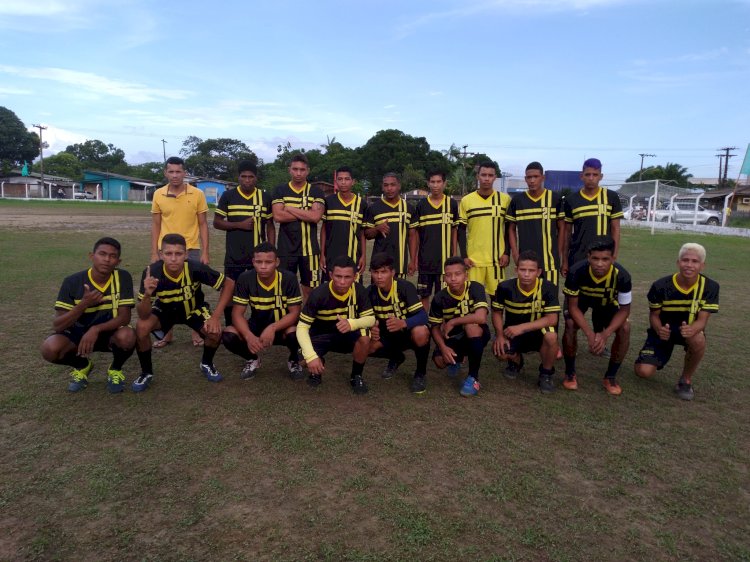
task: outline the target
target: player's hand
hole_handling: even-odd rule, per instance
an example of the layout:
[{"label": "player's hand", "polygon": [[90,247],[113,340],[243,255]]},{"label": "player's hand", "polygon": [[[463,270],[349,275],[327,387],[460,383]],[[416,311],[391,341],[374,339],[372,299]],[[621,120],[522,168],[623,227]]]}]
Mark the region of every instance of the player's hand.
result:
[{"label": "player's hand", "polygon": [[443,336],[444,337],[448,337],[448,335],[452,330],[455,324],[454,319],[451,319],[447,321],[440,325],[440,329]]},{"label": "player's hand", "polygon": [[319,257],[319,259],[320,267],[323,272],[327,272],[326,261],[325,255],[321,253]]},{"label": "player's hand", "polygon": [[220,334],[222,330],[220,321],[218,317],[213,315],[204,323],[203,330],[206,334]]},{"label": "player's hand", "polygon": [[505,254],[504,254],[502,255],[501,255],[498,261],[498,265],[502,268],[507,266],[509,262],[509,256]]},{"label": "player's hand", "polygon": [[386,321],[386,326],[389,332],[397,332],[401,330],[406,328],[406,321],[395,317],[390,313]]},{"label": "player's hand", "polygon": [[505,327],[503,331],[503,335],[509,340],[517,337],[523,334],[524,332],[522,327],[518,325],[512,326]]},{"label": "player's hand", "polygon": [[505,357],[508,353],[510,349],[510,342],[502,335],[498,335],[493,343],[493,352],[495,356],[500,357]]},{"label": "player's hand", "polygon": [[307,367],[308,371],[312,374],[321,375],[325,372],[325,366],[320,358],[316,358],[307,362]]},{"label": "player's hand", "polygon": [[144,296],[152,297],[158,286],[158,279],[150,275],[150,267],[147,266],[145,273],[143,284],[144,284]]},{"label": "player's hand", "polygon": [[468,258],[464,258],[464,262],[465,266],[469,269],[471,268],[475,265],[472,259],[467,257]]},{"label": "player's hand", "polygon": [[386,221],[385,221],[375,226],[375,228],[381,235],[385,237],[386,236],[390,233],[390,227],[388,222]]},{"label": "player's hand", "polygon": [[595,333],[592,339],[589,339],[589,347],[590,353],[597,356],[602,354],[605,348],[606,342],[606,338],[604,338],[602,333]]},{"label": "player's hand", "polygon": [[377,322],[376,323],[370,330],[370,336],[372,341],[380,341],[380,328]]},{"label": "player's hand", "polygon": [[671,329],[668,323],[661,326],[662,327],[658,330],[658,334],[660,338],[664,341],[668,341],[670,339],[671,335]]},{"label": "player's hand", "polygon": [[515,265],[517,266],[518,262],[519,254],[518,250],[514,250],[516,251],[512,251],[512,258]]},{"label": "player's hand", "polygon": [[680,332],[683,338],[688,339],[694,336],[699,332],[692,324],[688,324],[683,321],[680,327]]},{"label": "player's hand", "polygon": [[249,217],[245,219],[236,223],[235,224],[238,229],[249,231],[253,230],[255,223],[254,217]]},{"label": "player's hand", "polygon": [[258,355],[264,348],[263,344],[260,338],[251,333],[250,333],[247,340],[247,346],[250,352],[256,355]]},{"label": "player's hand", "polygon": [[77,350],[77,355],[84,357],[88,357],[94,350],[94,347],[98,338],[100,331],[98,326],[92,326],[82,337]]},{"label": "player's hand", "polygon": [[365,263],[365,259],[364,254],[359,257],[359,258],[357,262],[357,271],[360,275],[364,273],[366,264]]},{"label": "player's hand", "polygon": [[84,303],[85,309],[98,304],[103,300],[103,295],[100,291],[96,290],[92,290],[88,284],[84,284],[84,291],[81,299],[81,303]]},{"label": "player's hand", "polygon": [[200,258],[200,262],[205,265],[209,265],[210,260],[209,255],[207,252],[203,251],[202,250]]},{"label": "player's hand", "polygon": [[268,325],[262,332],[259,339],[264,349],[269,349],[273,344],[275,337],[275,329],[273,325]]},{"label": "player's hand", "polygon": [[337,329],[340,333],[345,334],[351,332],[351,326],[346,318],[342,317],[341,315],[337,315],[337,321],[336,325]]},{"label": "player's hand", "polygon": [[561,265],[560,272],[563,277],[567,277],[567,276],[569,269],[567,260],[563,260]]},{"label": "player's hand", "polygon": [[457,354],[453,349],[446,345],[443,345],[441,349],[441,355],[444,362],[448,365],[452,365],[456,364],[456,360]]},{"label": "player's hand", "polygon": [[407,272],[409,276],[413,275],[417,270],[417,263],[414,261],[410,261],[408,265]]}]

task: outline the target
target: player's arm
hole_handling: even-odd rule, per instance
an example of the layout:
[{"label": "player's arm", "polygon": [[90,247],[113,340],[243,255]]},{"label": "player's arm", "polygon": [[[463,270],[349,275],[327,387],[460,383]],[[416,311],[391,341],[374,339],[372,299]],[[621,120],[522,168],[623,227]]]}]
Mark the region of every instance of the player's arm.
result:
[{"label": "player's arm", "polygon": [[283,202],[277,202],[272,205],[273,220],[280,223],[287,223],[294,222],[298,220],[295,216],[290,213],[289,211],[292,207],[287,208]]},{"label": "player's arm", "polygon": [[503,314],[503,310],[495,308],[493,305],[492,316],[492,323],[495,330],[496,337],[493,346],[493,353],[497,356],[505,355],[508,345],[507,339],[504,334]]},{"label": "player's arm", "polygon": [[[219,299],[215,309],[212,313],[210,318],[206,322],[206,328],[209,333],[219,333],[221,330],[220,323],[220,319],[223,315],[225,309],[232,300],[234,292],[235,283],[234,280],[228,277],[224,277]],[[215,330],[213,324],[210,331],[208,328],[208,323],[215,319]]]},{"label": "player's arm", "polygon": [[286,211],[300,221],[316,224],[320,222],[325,210],[325,206],[316,200],[312,205],[310,209],[302,209],[295,207],[290,207],[286,209]]},{"label": "player's arm", "polygon": [[452,226],[451,231],[450,255],[451,257],[456,255],[457,251],[457,246],[458,226]]},{"label": "player's arm", "polygon": [[151,261],[152,263],[158,260],[158,243],[161,230],[161,226],[162,218],[160,213],[152,213],[151,240]]},{"label": "player's arm", "polygon": [[558,322],[558,313],[554,312],[546,313],[546,314],[534,321],[520,324],[509,327],[505,329],[504,334],[510,337],[516,337],[523,334],[555,326]]},{"label": "player's arm", "polygon": [[201,255],[200,259],[201,263],[208,265],[210,261],[209,252],[209,235],[207,219],[207,211],[199,212],[197,216],[198,220],[200,242],[201,246]]},{"label": "player's arm", "polygon": [[289,312],[271,325],[274,326],[275,332],[284,332],[289,328],[296,325],[298,323],[301,309],[301,305],[289,305]]},{"label": "player's arm", "polygon": [[255,221],[254,217],[249,217],[241,221],[231,222],[226,218],[215,212],[213,219],[213,227],[218,230],[227,231],[241,230],[246,231],[252,231]]},{"label": "player's arm", "polygon": [[409,252],[411,257],[410,261],[408,265],[408,274],[412,276],[417,269],[419,250],[419,234],[417,228],[409,229]]},{"label": "player's arm", "polygon": [[689,338],[704,330],[710,317],[711,313],[703,310],[698,312],[695,319],[691,324],[683,323],[679,331],[684,338]]},{"label": "player's arm", "polygon": [[568,256],[571,233],[572,233],[572,224],[567,221],[564,221],[564,225],[561,250],[561,272],[563,276],[567,276],[568,271],[571,264],[568,263]]},{"label": "player's arm", "polygon": [[623,305],[621,304],[618,310],[613,317],[611,323],[601,332],[601,336],[605,342],[611,334],[615,333],[618,329],[624,325],[628,318],[630,313],[630,304]]},{"label": "player's arm", "polygon": [[614,241],[615,245],[615,251],[614,249],[613,259],[617,260],[618,255],[619,251],[620,240],[621,224],[621,219],[617,218],[611,220],[610,224],[611,236]]},{"label": "player's arm", "polygon": [[268,242],[275,246],[276,244],[276,230],[273,218],[269,218],[271,219],[266,220],[266,238]]},{"label": "player's arm", "polygon": [[[558,252],[560,260],[561,260],[566,251],[565,248],[565,222],[564,218],[557,220],[557,233],[558,235],[557,240]],[[562,264],[562,261],[559,262]]]},{"label": "player's arm", "polygon": [[481,325],[487,322],[488,311],[485,306],[481,306],[471,313],[466,315],[453,318],[447,321],[444,325],[445,334],[449,332],[455,327],[470,324],[476,324]]},{"label": "player's arm", "polygon": [[367,260],[367,251],[366,240],[365,236],[364,229],[360,229],[357,235],[359,240],[359,246],[361,250],[361,254],[359,259],[358,268],[359,273],[361,274],[365,271]]},{"label": "player's arm", "polygon": [[503,229],[504,231],[504,238],[506,242],[503,254],[499,257],[498,264],[501,268],[507,266],[510,260],[510,246],[507,242],[509,235],[509,228],[510,222],[504,219],[504,225]]},{"label": "player's arm", "polygon": [[510,248],[512,258],[514,263],[517,264],[518,262],[519,253],[517,237],[517,228],[515,222],[508,222],[508,244]]},{"label": "player's arm", "polygon": [[323,271],[327,271],[326,260],[326,252],[327,230],[325,222],[320,229],[320,258],[319,256],[320,263],[320,267]]}]

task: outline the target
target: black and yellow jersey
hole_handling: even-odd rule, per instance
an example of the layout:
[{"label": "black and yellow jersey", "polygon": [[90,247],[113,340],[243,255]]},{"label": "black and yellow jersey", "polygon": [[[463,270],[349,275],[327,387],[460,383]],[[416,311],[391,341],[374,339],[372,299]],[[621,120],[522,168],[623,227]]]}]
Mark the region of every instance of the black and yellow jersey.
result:
[{"label": "black and yellow jersey", "polygon": [[367,207],[364,199],[355,193],[354,198],[348,203],[344,202],[339,193],[325,197],[325,212],[323,217],[326,240],[325,254],[330,259],[337,256],[348,255],[356,264],[362,253],[359,242],[359,237],[364,226]]},{"label": "black and yellow jersey", "polygon": [[570,267],[577,262],[586,258],[586,251],[593,238],[597,236],[611,235],[611,220],[623,218],[622,205],[616,192],[600,187],[594,196],[587,196],[583,190],[567,195],[564,200],[564,210],[566,223],[572,224],[573,229],[569,247],[568,263]]},{"label": "black and yellow jersey", "polygon": [[66,277],[61,285],[54,308],[58,310],[69,311],[82,301],[84,290],[84,285],[88,285],[90,290],[102,292],[103,298],[99,303],[88,308],[84,312],[75,322],[74,327],[85,329],[108,321],[118,316],[118,307],[127,307],[131,308],[135,306],[132,277],[129,272],[116,268],[104,285],[99,285],[93,281],[91,274],[91,268]]},{"label": "black and yellow jersey", "polygon": [[215,212],[229,222],[240,222],[249,218],[254,218],[254,225],[252,231],[238,230],[226,231],[226,249],[224,265],[252,265],[252,249],[262,242],[266,241],[266,225],[268,220],[272,220],[271,201],[271,195],[256,188],[250,196],[246,196],[239,187],[224,192],[221,196]]},{"label": "black and yellow jersey", "polygon": [[[492,304],[493,310],[503,311],[503,323],[505,327],[518,325],[536,321],[546,315],[552,313],[559,314],[561,310],[559,302],[557,285],[542,278],[537,278],[533,288],[527,292],[522,289],[518,279],[514,278],[499,283]],[[542,333],[555,332],[557,327],[553,326],[542,329]]]},{"label": "black and yellow jersey", "polygon": [[690,289],[684,290],[677,284],[677,273],[657,280],[652,285],[647,296],[650,310],[659,310],[661,324],[669,324],[673,331],[684,322],[691,324],[696,319],[699,312],[703,311],[716,314],[719,310],[719,284],[701,273],[695,284]]},{"label": "black and yellow jersey", "polygon": [[236,305],[249,306],[250,310],[250,317],[255,324],[265,326],[278,321],[284,316],[288,314],[290,306],[301,306],[302,302],[299,284],[295,275],[287,271],[279,270],[275,272],[274,279],[268,287],[259,279],[256,270],[250,270],[242,273],[236,281],[232,303]]},{"label": "black and yellow jersey", "polygon": [[[463,292],[457,295],[453,294],[447,287],[435,294],[431,302],[430,310],[428,315],[430,326],[436,326],[454,318],[469,315],[481,308],[488,309],[488,303],[486,293],[484,288],[480,283],[473,281],[466,281]],[[459,326],[453,332],[460,331],[463,329]]]},{"label": "black and yellow jersey", "polygon": [[[149,265],[150,275],[158,279],[158,285],[151,298],[152,306],[156,306],[164,312],[170,312],[180,317],[186,317],[204,305],[204,296],[201,288],[202,284],[208,285],[216,290],[220,290],[224,282],[224,274],[216,271],[201,262],[188,259],[184,263],[183,268],[179,275],[174,277],[168,274],[162,260]],[[141,278],[138,297],[141,301],[144,296],[144,288],[145,270]]]},{"label": "black and yellow jersey", "polygon": [[[297,220],[290,222],[280,223],[277,241],[278,252],[280,257],[294,256],[319,256],[320,252],[317,231],[317,224]],[[282,203],[286,206],[299,208],[305,210],[310,210],[315,203],[325,206],[324,194],[320,188],[307,183],[299,190],[295,189],[290,182],[276,187],[272,200],[272,205]]]},{"label": "black and yellow jersey", "polygon": [[583,310],[604,307],[618,307],[622,304],[631,304],[632,281],[629,272],[617,262],[611,265],[608,273],[599,279],[594,275],[587,260],[583,260],[572,266],[567,276],[563,290],[564,294],[578,297],[578,307]]},{"label": "black and yellow jersey", "polygon": [[411,227],[417,230],[419,237],[418,272],[426,274],[442,274],[445,260],[452,256],[451,247],[451,239],[452,229],[457,227],[459,223],[458,203],[450,197],[443,195],[442,199],[436,206],[428,196],[418,202],[412,215]]},{"label": "black and yellow jersey", "polygon": [[[313,290],[303,307],[299,321],[310,326],[310,335],[339,333],[336,327],[338,316],[347,319],[355,319],[369,316],[373,318],[374,312],[367,291],[361,284],[355,282],[343,296],[333,292],[333,281],[321,285]],[[367,330],[360,330],[364,334]]]},{"label": "black and yellow jersey", "polygon": [[376,317],[379,322],[384,322],[389,317],[393,317],[404,320],[417,314],[424,309],[414,285],[407,280],[394,278],[390,290],[386,292],[381,291],[374,283],[369,288],[369,297]]},{"label": "black and yellow jersey", "polygon": [[494,191],[487,197],[483,197],[477,190],[463,197],[459,205],[459,214],[460,222],[466,225],[466,253],[461,257],[469,257],[477,267],[486,267],[495,266],[500,258],[506,251],[505,228],[505,220],[510,201],[510,196],[504,193]]},{"label": "black and yellow jersey", "polygon": [[386,237],[378,234],[374,240],[373,253],[384,252],[394,258],[396,275],[406,275],[408,267],[408,228],[412,221],[412,209],[405,200],[400,199],[394,204],[389,203],[382,197],[367,207],[366,223],[367,227],[375,227],[385,222],[389,223],[389,233]]},{"label": "black and yellow jersey", "polygon": [[557,271],[560,266],[560,258],[558,248],[558,220],[565,219],[561,195],[545,188],[537,198],[533,198],[528,191],[516,194],[512,197],[507,214],[507,221],[515,223],[518,242],[518,252],[534,251],[542,261],[541,270],[546,271]]}]

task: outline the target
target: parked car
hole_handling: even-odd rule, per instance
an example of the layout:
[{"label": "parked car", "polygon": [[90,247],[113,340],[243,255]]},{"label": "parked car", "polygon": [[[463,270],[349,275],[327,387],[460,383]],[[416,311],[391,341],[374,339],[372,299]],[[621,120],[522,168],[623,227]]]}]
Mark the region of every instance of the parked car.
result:
[{"label": "parked car", "polygon": [[623,210],[623,218],[626,220],[646,220],[647,216],[647,212],[645,208],[641,205],[635,205],[633,208],[629,207],[625,207]]},{"label": "parked car", "polygon": [[91,200],[96,199],[96,196],[92,193],[88,191],[84,191],[82,192],[74,192],[73,196],[75,200],[76,199],[84,199]]},{"label": "parked car", "polygon": [[722,216],[721,212],[707,209],[699,205],[696,212],[695,207],[695,203],[690,201],[676,201],[672,204],[668,204],[665,209],[661,209],[652,212],[653,219],[657,221],[678,223],[691,224],[696,220],[697,224],[716,225],[720,225],[722,220]]}]

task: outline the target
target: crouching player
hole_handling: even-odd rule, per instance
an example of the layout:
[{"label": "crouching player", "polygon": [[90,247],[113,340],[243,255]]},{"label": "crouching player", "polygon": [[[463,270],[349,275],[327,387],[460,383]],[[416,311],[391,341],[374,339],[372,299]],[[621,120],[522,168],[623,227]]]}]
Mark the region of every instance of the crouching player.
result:
[{"label": "crouching player", "polygon": [[[300,289],[295,275],[287,271],[277,270],[280,262],[275,247],[267,241],[254,247],[252,261],[253,269],[242,273],[235,283],[232,313],[232,325],[224,330],[222,341],[226,349],[244,358],[246,362],[240,374],[240,379],[247,380],[253,378],[260,366],[259,354],[274,345],[281,345],[287,347],[289,351],[287,365],[290,377],[294,380],[301,380],[304,376],[299,362],[296,329],[302,303]],[[251,312],[249,318],[245,320],[245,312],[249,304]]]},{"label": "crouching player", "polygon": [[375,316],[365,288],[361,284],[355,283],[356,265],[349,256],[338,256],[327,262],[327,269],[331,280],[313,290],[303,307],[297,327],[297,338],[310,374],[307,381],[311,387],[316,388],[322,383],[322,375],[326,371],[324,357],[329,351],[353,355],[350,384],[355,394],[366,394],[368,388],[362,376],[365,362],[368,355],[370,342],[369,330],[375,323]]},{"label": "crouching player", "polygon": [[428,318],[416,289],[409,281],[395,278],[394,258],[385,253],[378,253],[372,256],[370,264],[372,283],[369,289],[369,296],[377,321],[371,332],[369,354],[388,358],[388,363],[381,376],[387,379],[396,375],[399,365],[405,361],[404,350],[413,349],[415,353],[416,367],[410,390],[418,395],[426,391],[426,371],[429,354],[430,333],[427,326]]},{"label": "crouching player", "polygon": [[[590,353],[597,356],[602,356],[609,337],[615,334],[608,366],[603,379],[603,386],[610,395],[620,395],[622,390],[617,381],[617,373],[629,348],[630,332],[629,316],[632,297],[632,284],[630,274],[618,263],[614,261],[615,243],[612,238],[601,236],[593,239],[587,250],[587,259],[574,264],[568,273],[563,291],[567,299],[567,313],[563,340],[565,367],[564,389],[573,390],[578,389],[575,363],[577,351],[577,332],[580,328],[586,336]],[[592,311],[592,326],[588,325],[584,315],[590,307]]]},{"label": "crouching player", "polygon": [[[186,240],[181,234],[167,234],[162,239],[160,252],[162,259],[148,266],[143,273],[138,296],[140,300],[136,307],[138,318],[136,326],[137,343],[136,347],[142,373],[132,384],[132,391],[139,392],[146,390],[152,382],[153,374],[150,334],[154,331],[157,336],[168,332],[175,324],[185,324],[204,337],[204,345],[200,368],[202,375],[212,382],[219,382],[224,379],[212,363],[220,342],[222,332],[220,320],[224,310],[231,300],[234,284],[232,280],[200,262],[187,259]],[[222,291],[216,309],[212,314],[201,289],[202,283]]]},{"label": "crouching player", "polygon": [[69,276],[62,283],[55,305],[56,314],[53,323],[54,333],[45,339],[41,347],[42,358],[52,363],[67,365],[73,368],[68,389],[71,393],[86,389],[93,363],[89,358],[93,351],[111,352],[113,358],[108,370],[107,387],[110,393],[122,393],[124,386],[123,364],[132,355],[135,345],[135,333],[129,325],[134,301],[132,278],[128,272],[117,268],[120,262],[121,246],[117,240],[106,237],[98,240],[89,256],[92,266],[88,269]]},{"label": "crouching player", "polygon": [[541,392],[546,394],[554,392],[554,363],[559,347],[557,339],[557,327],[561,308],[559,304],[557,285],[541,277],[542,271],[538,255],[532,251],[524,251],[519,254],[516,270],[518,277],[499,283],[492,305],[492,320],[497,335],[492,349],[496,356],[508,361],[505,372],[508,378],[515,379],[523,366],[523,353],[539,352],[541,357],[538,384]]},{"label": "crouching player", "polygon": [[480,390],[479,373],[483,351],[490,339],[490,334],[487,322],[488,307],[486,294],[483,286],[478,282],[468,280],[466,265],[461,257],[452,257],[445,261],[444,272],[444,279],[447,286],[433,297],[429,313],[431,332],[437,347],[432,356],[436,366],[441,369],[461,362],[464,357],[468,357],[469,371],[460,391],[461,396],[476,396]]},{"label": "crouching player", "polygon": [[638,376],[646,378],[653,376],[657,370],[661,370],[669,361],[675,345],[682,345],[686,352],[681,376],[674,391],[682,400],[694,400],[692,379],[704,355],[706,347],[705,329],[711,314],[719,311],[719,284],[701,274],[705,266],[706,249],[697,243],[686,243],[680,249],[677,262],[678,272],[655,281],[647,294],[650,312],[646,341],[635,363],[635,372]]}]

